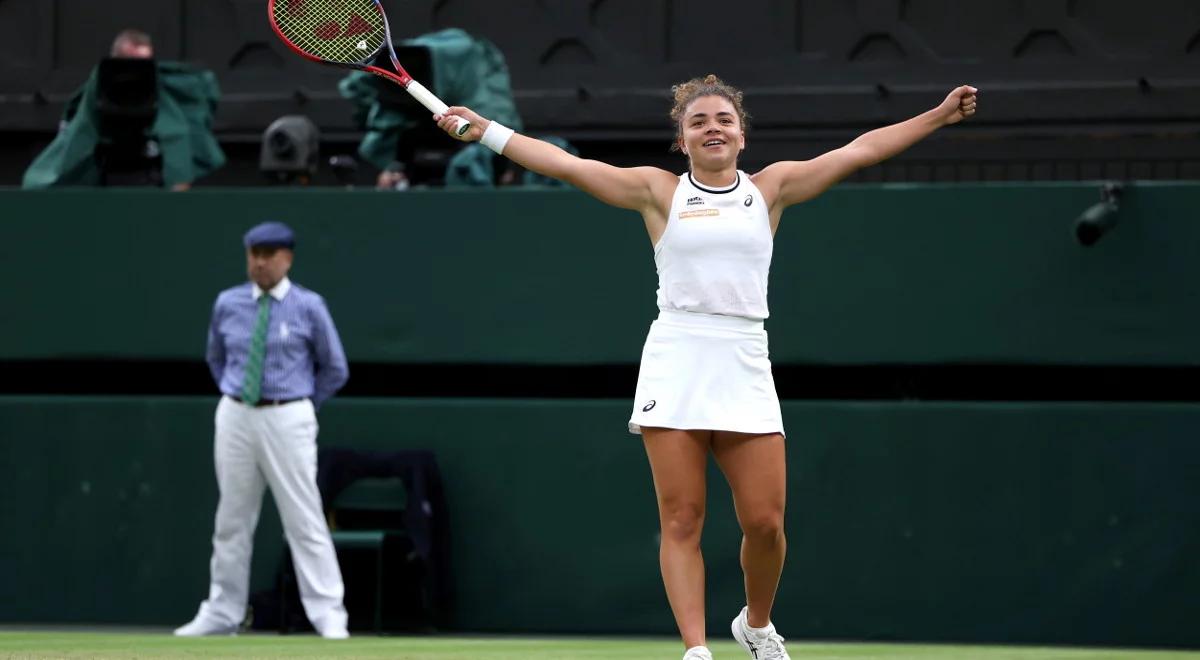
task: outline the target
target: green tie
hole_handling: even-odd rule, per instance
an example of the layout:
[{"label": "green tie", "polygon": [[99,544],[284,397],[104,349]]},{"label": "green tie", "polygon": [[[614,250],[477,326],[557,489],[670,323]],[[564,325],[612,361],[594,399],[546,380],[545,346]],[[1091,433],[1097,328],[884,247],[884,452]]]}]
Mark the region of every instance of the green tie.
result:
[{"label": "green tie", "polygon": [[249,405],[254,405],[260,400],[263,362],[269,323],[271,296],[265,292],[260,297],[258,303],[258,312],[250,345],[242,392],[242,400]]}]

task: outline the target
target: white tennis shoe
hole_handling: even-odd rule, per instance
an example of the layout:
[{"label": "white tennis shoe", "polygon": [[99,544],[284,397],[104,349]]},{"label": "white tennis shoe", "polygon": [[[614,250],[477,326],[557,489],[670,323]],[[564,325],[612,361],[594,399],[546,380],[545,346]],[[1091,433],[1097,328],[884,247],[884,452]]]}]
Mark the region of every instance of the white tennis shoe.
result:
[{"label": "white tennis shoe", "polygon": [[746,618],[748,609],[744,607],[740,613],[732,621],[731,628],[734,639],[741,645],[754,660],[791,660],[784,646],[784,638],[777,634],[773,625],[769,622],[767,627],[760,629],[754,629],[749,626]]},{"label": "white tennis shoe", "polygon": [[713,660],[713,656],[707,647],[701,646],[689,648],[685,653],[682,660]]},{"label": "white tennis shoe", "polygon": [[238,626],[231,624],[224,624],[208,618],[201,614],[196,616],[192,621],[174,630],[174,636],[185,637],[216,636],[231,636],[237,634]]}]

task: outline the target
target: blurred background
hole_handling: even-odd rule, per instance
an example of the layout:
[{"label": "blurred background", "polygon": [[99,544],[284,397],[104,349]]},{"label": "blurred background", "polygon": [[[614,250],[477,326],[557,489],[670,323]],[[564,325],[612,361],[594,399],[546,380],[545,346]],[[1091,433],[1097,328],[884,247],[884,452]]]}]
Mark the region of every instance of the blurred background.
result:
[{"label": "blurred background", "polygon": [[[786,215],[776,239],[768,329],[789,442],[789,555],[774,619],[789,638],[1200,647],[1200,261],[1200,5],[1193,0],[747,0],[734,4],[709,0],[384,0],[403,64],[448,104],[464,104],[592,159],[684,171],[684,158],[671,152],[670,84],[712,72],[745,90],[751,125],[742,169],[813,156],[936,105],[959,83],[979,87],[980,113]],[[264,0],[0,0],[0,280],[0,463],[0,623],[183,624],[205,591],[215,497],[211,416],[217,397],[202,356],[215,293],[245,279],[241,233],[264,219],[287,221],[299,236],[293,279],[326,297],[351,361],[350,384],[321,411],[321,447],[416,456],[406,499],[362,507],[365,528],[394,527],[399,541],[343,552],[352,631],[674,634],[658,572],[656,503],[640,440],[625,431],[644,332],[655,315],[653,260],[640,219],[445,138],[396,86],[296,57],[270,32]],[[721,630],[742,601],[737,527],[722,478],[713,470],[705,542],[711,629]],[[268,504],[257,534],[252,582],[255,629],[303,628],[278,522]],[[427,510],[420,544],[398,519],[412,505]],[[117,47],[130,28],[148,38]]]}]

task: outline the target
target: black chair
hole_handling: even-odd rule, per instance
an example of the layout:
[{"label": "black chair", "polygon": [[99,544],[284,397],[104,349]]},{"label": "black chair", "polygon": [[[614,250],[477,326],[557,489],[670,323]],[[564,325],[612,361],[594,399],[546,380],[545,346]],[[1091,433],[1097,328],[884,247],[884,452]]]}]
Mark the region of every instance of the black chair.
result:
[{"label": "black chair", "polygon": [[[440,474],[432,451],[377,452],[330,448],[319,450],[317,480],[344,579],[351,630],[428,632],[447,623],[451,609],[448,521]],[[255,616],[257,629],[277,621],[279,633],[308,629],[296,592],[295,576],[289,550],[285,545],[276,592],[260,594],[262,617]]]},{"label": "black chair", "polygon": [[397,554],[393,549],[409,538],[402,522],[407,502],[407,493],[403,481],[398,477],[373,478],[367,477],[353,482],[336,496],[326,511],[333,543],[342,564],[347,564],[346,558],[353,552],[364,551],[373,558],[374,569],[372,582],[374,586],[373,628],[377,634],[384,631],[385,590],[391,581],[388,558]]}]

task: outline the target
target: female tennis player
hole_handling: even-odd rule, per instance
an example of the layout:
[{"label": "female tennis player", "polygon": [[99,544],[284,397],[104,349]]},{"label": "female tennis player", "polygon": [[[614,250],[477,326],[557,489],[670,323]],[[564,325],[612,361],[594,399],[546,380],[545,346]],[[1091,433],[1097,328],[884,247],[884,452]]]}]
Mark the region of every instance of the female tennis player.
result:
[{"label": "female tennis player", "polygon": [[[711,660],[705,633],[704,569],[699,540],[705,513],[705,467],[710,451],[729,482],[742,534],[741,557],[747,604],[732,621],[732,635],[754,660],[791,660],[770,618],[784,560],[785,456],[784,430],[762,322],[768,317],[767,284],[775,232],[785,208],[812,199],[853,172],[896,155],[942,127],[959,122],[977,112],[977,89],[964,85],[953,90],[937,107],[910,119],[863,134],[844,146],[807,161],[779,161],[750,176],[738,169],[738,156],[745,146],[747,121],[741,92],[711,75],[674,86],[675,147],[689,159],[689,169],[680,176],[654,167],[620,168],[596,161],[578,158],[551,144],[518,134],[461,106],[433,117],[450,136],[466,141],[477,140],[525,168],[571,184],[610,205],[640,212],[650,237],[659,279],[657,298],[660,315],[652,324],[644,347],[629,429],[642,435],[652,471],[661,525],[660,565],[666,593],[684,643],[684,660]],[[459,116],[473,127],[463,136],[454,135]]]}]

